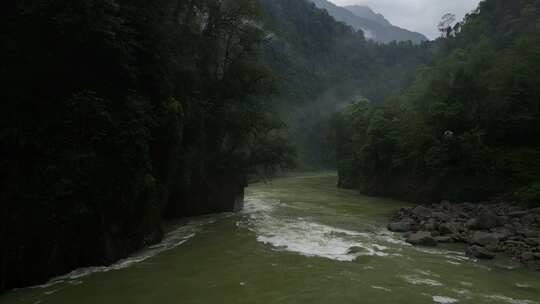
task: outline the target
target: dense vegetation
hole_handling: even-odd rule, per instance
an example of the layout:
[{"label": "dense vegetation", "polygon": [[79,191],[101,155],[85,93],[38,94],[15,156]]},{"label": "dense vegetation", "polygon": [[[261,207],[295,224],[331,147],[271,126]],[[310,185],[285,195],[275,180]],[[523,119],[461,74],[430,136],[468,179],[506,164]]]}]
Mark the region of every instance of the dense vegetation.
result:
[{"label": "dense vegetation", "polygon": [[[90,0],[78,1],[52,0],[48,1],[10,1],[2,14],[3,30],[2,102],[0,110],[0,239],[0,290],[41,282],[54,275],[82,266],[111,263],[136,249],[160,239],[162,219],[232,210],[240,203],[248,174],[259,173],[269,174],[278,168],[292,166],[294,153],[289,142],[297,141],[302,157],[312,164],[322,160],[323,117],[343,106],[334,101],[364,95],[376,100],[403,87],[415,66],[430,56],[429,44],[416,48],[410,43],[393,43],[388,46],[367,42],[362,34],[337,21],[305,0],[162,0],[156,1]],[[292,135],[285,132],[283,120],[292,125]]]},{"label": "dense vegetation", "polygon": [[273,92],[275,77],[260,60],[260,46],[267,35],[258,24],[261,12],[257,2],[249,0],[165,0],[153,1],[93,0],[75,1],[52,0],[48,1],[10,1],[2,13],[2,102],[0,106],[0,236],[0,289],[39,283],[52,276],[80,266],[110,263],[149,243],[158,241],[161,236],[161,219],[166,218],[232,210],[242,197],[247,173],[260,169],[267,171],[290,162],[291,150],[280,138],[282,123],[274,116],[265,96]]},{"label": "dense vegetation", "polygon": [[417,46],[409,42],[394,42],[387,44],[381,44],[366,40],[363,33],[335,20],[327,11],[319,9],[308,0],[262,0],[265,13],[265,26],[271,33],[271,38],[264,44],[264,58],[280,78],[278,94],[274,96],[275,102],[280,105],[284,119],[290,127],[290,139],[297,147],[300,165],[309,168],[335,165],[332,159],[333,149],[325,144],[326,122],[328,117],[361,96],[365,96],[377,102],[392,94],[397,94],[413,80],[414,72],[419,64],[428,62],[432,55],[432,46],[427,42]]},{"label": "dense vegetation", "polygon": [[360,188],[367,193],[388,195],[424,201],[435,199],[450,199],[483,200],[500,197],[528,202],[540,202],[540,64],[540,0],[509,1],[501,0],[484,0],[476,11],[468,15],[463,22],[443,30],[444,38],[437,40],[438,52],[433,63],[420,68],[412,85],[402,94],[389,98],[382,104],[363,99],[332,118],[331,142],[337,147],[341,186]]}]

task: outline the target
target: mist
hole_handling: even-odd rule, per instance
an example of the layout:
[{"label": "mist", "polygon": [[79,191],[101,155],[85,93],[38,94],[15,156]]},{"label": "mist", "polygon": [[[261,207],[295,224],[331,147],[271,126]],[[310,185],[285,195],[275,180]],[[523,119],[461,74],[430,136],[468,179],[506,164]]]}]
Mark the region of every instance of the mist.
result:
[{"label": "mist", "polygon": [[437,38],[439,34],[437,28],[437,24],[444,13],[454,13],[459,21],[468,13],[475,9],[481,0],[455,0],[451,1],[445,0],[329,0],[339,6],[350,5],[367,5],[377,12],[382,14],[392,23],[397,26],[413,31],[419,32],[431,39]]}]

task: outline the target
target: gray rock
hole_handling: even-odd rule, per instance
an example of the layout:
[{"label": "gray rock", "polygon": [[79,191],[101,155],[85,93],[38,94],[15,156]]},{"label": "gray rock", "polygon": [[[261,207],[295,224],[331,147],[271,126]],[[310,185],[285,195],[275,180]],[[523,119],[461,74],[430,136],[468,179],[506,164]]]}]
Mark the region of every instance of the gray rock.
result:
[{"label": "gray rock", "polygon": [[521,253],[520,260],[524,262],[535,260],[535,254],[531,252],[526,252],[522,254]]},{"label": "gray rock", "polygon": [[488,230],[497,227],[503,226],[504,222],[500,217],[495,214],[491,212],[483,212],[475,218],[472,219],[467,222],[467,227],[472,230]]},{"label": "gray rock", "polygon": [[526,243],[522,241],[516,240],[509,240],[505,242],[508,245],[514,247],[522,247],[526,246]]},{"label": "gray rock", "polygon": [[389,223],[388,228],[390,231],[397,232],[407,232],[412,230],[412,226],[410,222],[406,221],[402,221],[400,222]]},{"label": "gray rock", "polygon": [[355,254],[363,252],[365,252],[365,249],[361,247],[357,246],[353,246],[348,249],[347,254]]},{"label": "gray rock", "polygon": [[512,226],[507,224],[503,227],[502,227],[491,229],[491,232],[496,233],[501,237],[501,238],[506,239],[514,234],[513,232],[513,228]]},{"label": "gray rock", "polygon": [[447,235],[454,234],[458,233],[460,229],[460,225],[454,222],[448,222],[450,223],[445,223],[439,226],[439,232],[443,235]]},{"label": "gray rock", "polygon": [[436,246],[437,244],[436,240],[432,237],[430,232],[422,231],[411,234],[407,239],[406,242],[416,246]]},{"label": "gray rock", "polygon": [[498,244],[501,239],[500,235],[496,233],[490,233],[478,231],[477,231],[475,232],[474,232],[470,239],[470,243],[486,247],[495,248],[496,248]]},{"label": "gray rock", "polygon": [[540,207],[539,207],[537,208],[535,208],[528,211],[531,213],[533,213],[540,214]]},{"label": "gray rock", "polygon": [[447,222],[451,220],[452,218],[449,214],[442,212],[433,212],[432,215],[432,217],[442,222]]},{"label": "gray rock", "polygon": [[518,234],[522,235],[528,238],[535,238],[539,236],[539,232],[534,230],[528,229],[521,229],[523,230],[518,230],[517,233]]},{"label": "gray rock", "polygon": [[436,220],[432,218],[433,219],[429,219],[424,225],[423,224],[424,230],[428,231],[432,231],[437,230],[437,224]]},{"label": "gray rock", "polygon": [[537,246],[540,245],[540,238],[528,238],[530,239],[526,239],[525,242],[529,245],[533,246]]},{"label": "gray rock", "polygon": [[480,259],[493,259],[496,255],[492,252],[484,248],[479,246],[474,245],[469,247],[468,248],[466,252],[467,256],[468,256]]},{"label": "gray rock", "polygon": [[524,215],[521,219],[521,222],[526,225],[531,225],[535,223],[536,221],[536,215],[534,214],[529,214],[525,216]]},{"label": "gray rock", "polygon": [[418,206],[411,210],[411,213],[421,218],[427,218],[431,217],[432,213],[431,209],[427,208],[423,206]]},{"label": "gray rock", "polygon": [[509,217],[521,217],[527,214],[527,212],[525,211],[513,211],[508,214]]},{"label": "gray rock", "polygon": [[448,236],[438,236],[434,238],[436,239],[435,240],[439,243],[450,243],[454,241],[454,239],[452,237]]},{"label": "gray rock", "polygon": [[440,206],[445,209],[450,210],[452,206],[451,202],[447,200],[443,200],[440,202]]}]

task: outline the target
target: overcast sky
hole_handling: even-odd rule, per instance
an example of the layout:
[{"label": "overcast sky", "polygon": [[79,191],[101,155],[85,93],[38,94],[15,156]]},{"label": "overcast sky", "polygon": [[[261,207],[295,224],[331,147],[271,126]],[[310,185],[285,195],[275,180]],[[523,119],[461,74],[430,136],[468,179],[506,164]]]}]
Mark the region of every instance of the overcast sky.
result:
[{"label": "overcast sky", "polygon": [[438,37],[437,24],[443,15],[450,12],[456,14],[459,21],[469,12],[476,8],[480,0],[329,0],[338,5],[352,5],[357,4],[370,6],[373,10],[384,15],[393,24],[410,30],[422,33],[432,39]]}]

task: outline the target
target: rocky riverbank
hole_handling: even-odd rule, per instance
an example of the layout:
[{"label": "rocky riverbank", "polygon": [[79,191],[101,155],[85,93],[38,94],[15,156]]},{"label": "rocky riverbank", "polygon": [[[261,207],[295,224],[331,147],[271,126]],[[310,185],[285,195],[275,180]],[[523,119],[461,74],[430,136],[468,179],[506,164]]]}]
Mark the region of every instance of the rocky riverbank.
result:
[{"label": "rocky riverbank", "polygon": [[499,255],[507,255],[536,270],[540,270],[540,208],[526,208],[518,205],[507,203],[480,204],[466,203],[455,204],[444,201],[438,204],[417,206],[412,208],[402,208],[392,218],[388,227],[391,231],[403,233],[408,243],[417,246],[435,246],[439,243],[459,242],[468,244],[467,255],[481,259],[492,259]]}]

